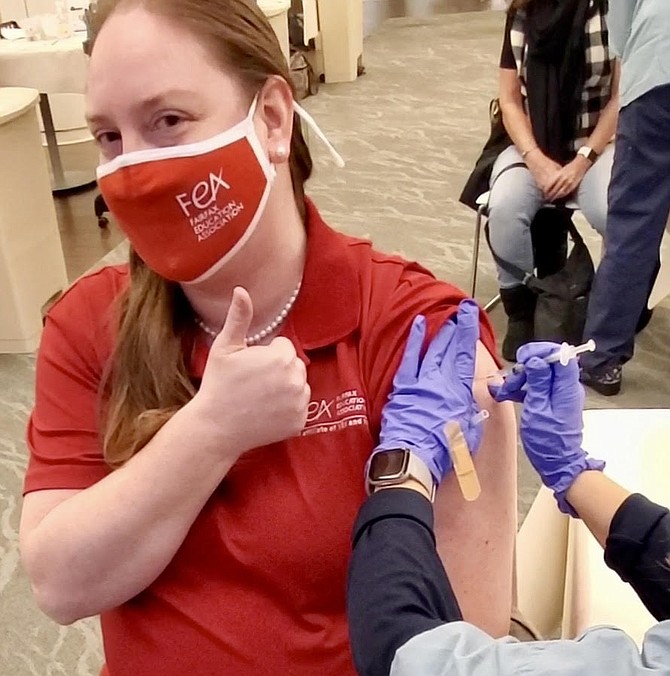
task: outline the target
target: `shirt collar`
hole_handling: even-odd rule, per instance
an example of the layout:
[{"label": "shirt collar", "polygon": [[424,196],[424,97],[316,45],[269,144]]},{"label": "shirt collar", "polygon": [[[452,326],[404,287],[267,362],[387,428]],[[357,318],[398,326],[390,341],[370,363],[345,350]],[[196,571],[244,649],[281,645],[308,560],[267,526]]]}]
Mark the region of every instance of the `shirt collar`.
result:
[{"label": "shirt collar", "polygon": [[[306,363],[311,362],[305,352],[329,346],[348,336],[359,327],[361,305],[358,270],[350,252],[350,246],[344,236],[330,228],[322,219],[316,206],[306,198],[306,227],[307,237],[305,265],[301,289],[281,334],[291,339],[297,351]],[[194,342],[192,334],[184,344],[185,354],[190,355],[187,362],[190,375],[199,378],[203,373],[209,349],[202,339]]]},{"label": "shirt collar", "polygon": [[286,334],[296,340],[305,351],[317,349],[333,344],[355,331],[359,324],[361,304],[357,269],[351,255],[349,245],[343,235],[332,230],[322,219],[315,205],[307,198],[306,203],[307,215],[306,222],[307,238],[306,259],[301,290],[287,322]]}]

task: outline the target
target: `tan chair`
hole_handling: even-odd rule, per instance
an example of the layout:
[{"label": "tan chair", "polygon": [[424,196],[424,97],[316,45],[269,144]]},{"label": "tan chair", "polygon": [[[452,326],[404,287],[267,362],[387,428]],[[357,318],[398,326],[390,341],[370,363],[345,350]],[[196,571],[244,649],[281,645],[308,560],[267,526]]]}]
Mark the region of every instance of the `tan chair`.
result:
[{"label": "tan chair", "polygon": [[363,46],[363,0],[317,0],[320,37],[320,44],[317,39],[317,49],[320,45],[322,53],[324,78],[327,83],[349,82],[357,79],[362,64]]},{"label": "tan chair", "polygon": [[517,580],[517,606],[524,619],[539,631],[540,635],[545,638],[553,638],[560,635],[564,602],[569,518],[558,510],[552,493],[542,486],[517,536],[516,562]]},{"label": "tan chair", "polygon": [[41,307],[53,296],[66,287],[67,279],[46,159],[42,148],[37,111],[39,92],[33,89],[7,87],[0,89],[0,156],[4,161],[0,163],[0,353],[26,353],[35,350],[39,342],[42,325]]}]

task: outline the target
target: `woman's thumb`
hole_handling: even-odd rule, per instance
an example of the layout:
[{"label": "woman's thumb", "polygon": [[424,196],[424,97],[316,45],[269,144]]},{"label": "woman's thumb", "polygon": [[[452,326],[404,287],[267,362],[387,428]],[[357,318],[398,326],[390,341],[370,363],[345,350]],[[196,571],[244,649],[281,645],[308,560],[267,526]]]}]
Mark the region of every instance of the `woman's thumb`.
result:
[{"label": "woman's thumb", "polygon": [[217,345],[226,352],[230,353],[238,351],[246,348],[246,340],[253,317],[253,304],[249,294],[243,287],[236,287],[233,292],[229,309],[221,332],[216,340]]}]

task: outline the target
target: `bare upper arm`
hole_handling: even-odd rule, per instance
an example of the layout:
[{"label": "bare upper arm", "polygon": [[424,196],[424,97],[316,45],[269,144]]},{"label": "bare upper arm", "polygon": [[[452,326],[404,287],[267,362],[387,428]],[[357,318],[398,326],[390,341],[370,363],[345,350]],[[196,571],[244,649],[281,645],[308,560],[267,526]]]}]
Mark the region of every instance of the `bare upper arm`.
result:
[{"label": "bare upper arm", "polygon": [[500,404],[494,400],[489,391],[488,385],[491,380],[487,377],[496,374],[499,370],[498,366],[485,345],[480,341],[477,346],[473,392],[480,408],[488,410],[505,428],[510,428],[514,437],[514,443],[516,443],[516,420],[513,405],[509,403]]},{"label": "bare upper arm", "polygon": [[520,80],[516,69],[499,68],[499,100],[502,109],[510,105],[522,106],[523,102]]},{"label": "bare upper arm", "polygon": [[619,104],[620,87],[621,69],[621,64],[619,60],[615,58],[613,66],[611,86],[611,100],[615,102],[618,110]]},{"label": "bare upper arm", "polygon": [[474,395],[480,407],[489,411],[491,417],[485,422],[483,442],[474,459],[482,490],[481,496],[474,502],[465,502],[454,474],[447,475],[435,500],[435,528],[438,550],[449,576],[465,618],[494,636],[502,636],[508,632],[512,602],[514,547],[517,520],[516,499],[516,423],[513,406],[509,403],[501,404],[495,402],[488,392],[486,376],[495,373],[498,367],[484,345],[478,343]]},{"label": "bare upper arm", "polygon": [[[513,479],[512,486],[514,493],[514,507],[516,511],[516,464],[517,442],[517,423],[513,404],[508,402],[499,403],[494,400],[487,387],[490,381],[487,377],[498,372],[499,368],[486,347],[480,341],[477,346],[477,353],[473,393],[480,409],[489,411],[489,418],[484,424],[484,433],[481,446],[475,457],[474,461],[483,482],[496,481],[496,475],[500,476],[502,482],[506,478]],[[510,488],[506,484],[505,489]]]}]

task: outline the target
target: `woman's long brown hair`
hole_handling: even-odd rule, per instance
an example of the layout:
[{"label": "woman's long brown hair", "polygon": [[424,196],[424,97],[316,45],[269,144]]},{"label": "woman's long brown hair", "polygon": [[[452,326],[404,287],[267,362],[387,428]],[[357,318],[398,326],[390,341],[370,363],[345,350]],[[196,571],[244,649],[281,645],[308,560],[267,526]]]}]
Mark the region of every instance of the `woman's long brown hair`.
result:
[{"label": "woman's long brown hair", "polygon": [[[103,448],[106,461],[113,468],[119,467],[145,446],[171,416],[194,396],[195,391],[188,374],[183,352],[185,335],[193,325],[192,311],[179,285],[167,281],[149,269],[138,255],[130,249],[130,285],[119,299],[116,344],[101,387],[101,416]],[[252,97],[272,75],[280,76],[292,86],[288,67],[275,34],[254,0],[100,0],[93,21],[93,41],[110,15],[116,11],[139,5],[151,12],[177,22],[210,47],[221,66],[237,76]],[[292,136],[290,167],[296,203],[304,219],[304,185],[312,171],[312,160],[296,116]]]}]

